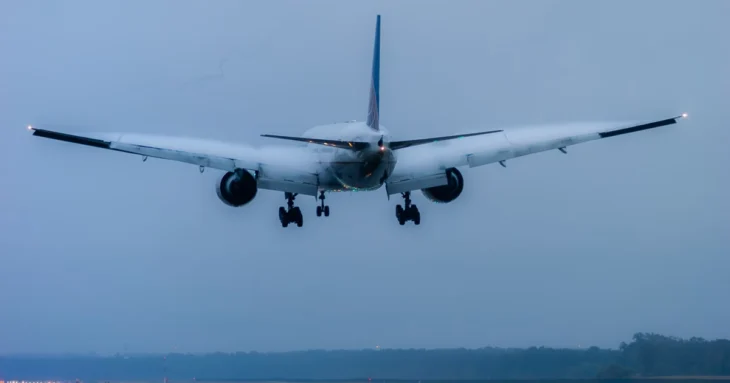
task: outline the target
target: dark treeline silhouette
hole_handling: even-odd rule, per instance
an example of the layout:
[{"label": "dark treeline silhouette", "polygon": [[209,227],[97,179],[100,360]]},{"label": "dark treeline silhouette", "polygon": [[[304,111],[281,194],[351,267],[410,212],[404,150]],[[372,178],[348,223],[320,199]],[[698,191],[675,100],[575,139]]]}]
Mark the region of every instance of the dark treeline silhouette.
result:
[{"label": "dark treeline silhouette", "polygon": [[630,344],[622,343],[620,347],[621,358],[616,362],[621,365],[639,372],[643,375],[652,376],[679,375],[698,375],[702,376],[713,375],[730,375],[730,340],[725,339],[710,341],[694,337],[688,340],[648,333],[639,333],[634,335],[633,340]]},{"label": "dark treeline silhouette", "polygon": [[419,349],[339,351],[309,351],[274,353],[216,353],[200,355],[180,354],[127,356],[80,356],[52,357],[8,356],[0,358],[0,379],[39,379],[128,380],[161,380],[166,376],[171,380],[246,379],[362,379],[370,378],[409,379],[475,380],[492,379],[550,379],[625,378],[633,376],[700,375],[730,375],[730,340],[708,341],[697,337],[687,340],[653,334],[638,333],[630,344],[622,343],[618,350],[600,349],[596,347],[585,349],[555,349],[551,348],[505,349],[499,348],[423,350]]}]

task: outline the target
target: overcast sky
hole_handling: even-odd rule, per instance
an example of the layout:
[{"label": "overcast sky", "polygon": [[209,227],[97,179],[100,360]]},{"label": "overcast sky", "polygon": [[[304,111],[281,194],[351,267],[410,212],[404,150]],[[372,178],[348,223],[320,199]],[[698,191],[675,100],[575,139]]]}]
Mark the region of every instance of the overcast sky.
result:
[{"label": "overcast sky", "polygon": [[[728,125],[730,2],[722,1],[441,1],[141,1],[4,1],[0,8],[0,352],[228,351],[382,347],[589,346],[616,347],[640,330],[678,336],[730,337],[730,237],[730,129]],[[127,131],[203,137],[265,145],[261,133],[297,135],[313,125],[366,117],[375,14],[382,13],[381,121],[399,140],[544,122],[665,118],[687,111],[691,118],[679,125],[598,141],[509,161],[506,169],[497,165],[465,170],[466,186],[461,197],[449,205],[432,204],[415,192],[423,223],[399,227],[393,211],[400,198],[387,199],[384,191],[329,196],[330,218],[316,218],[314,198],[297,199],[305,214],[305,227],[281,229],[276,210],[285,202],[282,193],[261,191],[252,204],[236,209],[219,202],[213,187],[221,172],[199,173],[195,166],[99,150],[30,136],[24,128],[30,122],[55,123],[92,131]]]}]

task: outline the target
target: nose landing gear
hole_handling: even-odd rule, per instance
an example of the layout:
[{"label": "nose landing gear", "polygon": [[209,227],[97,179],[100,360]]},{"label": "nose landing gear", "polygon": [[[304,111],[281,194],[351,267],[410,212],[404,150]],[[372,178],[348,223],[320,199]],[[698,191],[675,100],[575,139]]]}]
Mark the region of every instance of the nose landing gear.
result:
[{"label": "nose landing gear", "polygon": [[320,195],[318,198],[321,202],[319,206],[317,206],[316,210],[316,214],[319,218],[324,212],[324,216],[327,217],[329,216],[329,206],[325,204],[325,193],[324,191],[320,191]]},{"label": "nose landing gear", "polygon": [[411,203],[410,196],[410,192],[406,192],[401,194],[404,199],[404,203],[405,207],[401,206],[400,204],[396,206],[396,216],[400,225],[404,225],[408,221],[413,221],[415,225],[420,225],[420,213],[416,205]]},{"label": "nose landing gear", "polygon": [[303,227],[303,216],[299,207],[294,206],[294,200],[297,194],[288,192],[284,194],[287,201],[287,208],[281,207],[279,209],[279,217],[282,227],[286,227],[291,223],[295,223],[299,227]]}]

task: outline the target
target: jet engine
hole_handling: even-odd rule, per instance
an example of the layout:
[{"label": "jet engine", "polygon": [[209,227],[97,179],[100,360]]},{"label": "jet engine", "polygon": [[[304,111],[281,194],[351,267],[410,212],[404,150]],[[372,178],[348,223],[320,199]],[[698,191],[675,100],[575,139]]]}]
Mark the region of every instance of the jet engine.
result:
[{"label": "jet engine", "polygon": [[421,190],[424,196],[430,201],[440,203],[448,203],[453,201],[460,196],[464,186],[464,180],[462,175],[457,168],[446,169],[446,175],[448,180],[448,184],[440,186],[423,189]]},{"label": "jet engine", "polygon": [[256,195],[257,191],[257,183],[255,177],[249,172],[244,170],[236,173],[232,172],[227,172],[216,185],[217,194],[220,200],[227,205],[234,207],[240,207],[252,201]]}]

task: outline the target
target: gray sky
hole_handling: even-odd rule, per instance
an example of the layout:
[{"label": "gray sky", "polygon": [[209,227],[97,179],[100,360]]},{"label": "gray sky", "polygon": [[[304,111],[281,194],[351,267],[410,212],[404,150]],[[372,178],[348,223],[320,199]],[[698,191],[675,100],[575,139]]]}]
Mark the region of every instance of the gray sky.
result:
[{"label": "gray sky", "polygon": [[[639,330],[679,336],[729,337],[730,195],[728,104],[730,98],[729,1],[576,1],[343,2],[337,1],[0,1],[0,180],[0,352],[212,351],[382,347],[579,346],[615,347]],[[31,137],[23,127],[33,121],[78,126],[85,130],[175,134],[265,144],[259,133],[299,134],[312,125],[365,117],[375,15],[382,13],[381,122],[401,139],[542,122],[660,118],[687,111],[692,118],[677,126],[575,146],[567,156],[555,151],[509,161],[507,170],[495,165],[465,171],[466,187],[460,199],[449,205],[431,204],[415,193],[424,223],[399,227],[393,213],[399,198],[387,200],[384,191],[329,196],[332,216],[316,220],[314,198],[297,200],[305,213],[305,227],[282,230],[275,211],[284,201],[282,193],[261,192],[252,204],[235,210],[219,202],[213,189],[220,172],[199,173],[195,166],[114,153]]]}]

